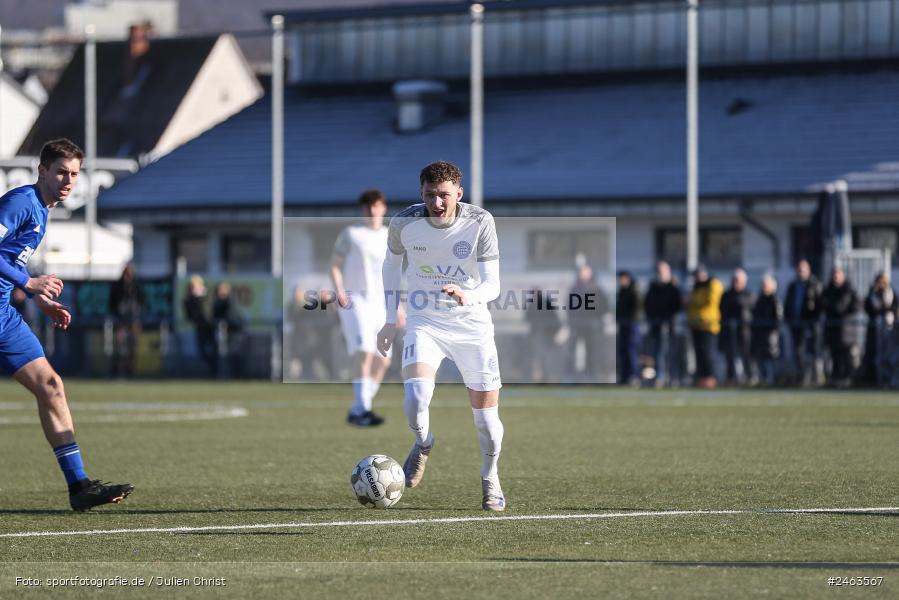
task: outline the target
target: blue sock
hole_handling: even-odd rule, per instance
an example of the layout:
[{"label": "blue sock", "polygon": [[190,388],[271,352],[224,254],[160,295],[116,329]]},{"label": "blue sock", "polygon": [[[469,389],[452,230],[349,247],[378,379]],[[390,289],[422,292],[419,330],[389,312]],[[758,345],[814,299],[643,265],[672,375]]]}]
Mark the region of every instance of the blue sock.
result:
[{"label": "blue sock", "polygon": [[74,442],[54,448],[54,452],[65,477],[67,484],[72,484],[88,478],[85,472],[79,447],[77,443]]}]

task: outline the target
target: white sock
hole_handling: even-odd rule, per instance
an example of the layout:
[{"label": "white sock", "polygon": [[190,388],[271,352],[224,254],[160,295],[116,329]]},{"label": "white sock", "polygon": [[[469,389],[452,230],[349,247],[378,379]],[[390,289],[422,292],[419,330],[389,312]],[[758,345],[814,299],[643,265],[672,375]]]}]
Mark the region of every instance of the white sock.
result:
[{"label": "white sock", "polygon": [[404,383],[404,411],[410,428],[416,436],[416,444],[423,447],[430,446],[433,440],[429,430],[429,405],[432,398],[435,386],[435,381],[425,378],[417,377],[408,379]]},{"label": "white sock", "polygon": [[490,479],[498,482],[498,461],[501,451],[504,429],[498,415],[498,406],[480,409],[472,409],[475,425],[478,431],[480,446],[483,454],[482,471],[482,479]]},{"label": "white sock", "polygon": [[[368,402],[366,402],[366,394],[367,386],[365,382],[367,378],[357,378],[352,380],[353,394],[353,401],[350,410],[350,414],[355,415],[360,415],[371,409],[370,408],[370,397]],[[367,403],[369,408],[365,408]]]},{"label": "white sock", "polygon": [[375,381],[374,379],[368,378],[369,391],[368,396],[370,404],[374,398],[377,394],[381,384],[380,381]]}]

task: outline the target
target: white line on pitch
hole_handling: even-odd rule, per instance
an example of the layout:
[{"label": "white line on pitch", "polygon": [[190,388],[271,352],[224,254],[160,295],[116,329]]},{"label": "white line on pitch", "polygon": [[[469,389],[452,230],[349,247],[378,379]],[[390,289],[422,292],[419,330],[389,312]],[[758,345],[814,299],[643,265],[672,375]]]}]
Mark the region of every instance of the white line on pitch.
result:
[{"label": "white line on pitch", "polygon": [[298,522],[263,524],[209,526],[189,527],[149,528],[68,531],[21,532],[0,534],[0,538],[18,538],[104,535],[146,533],[185,533],[215,531],[237,531],[271,529],[362,526],[449,524],[476,522],[572,520],[587,520],[638,517],[653,517],[719,515],[799,514],[865,514],[886,512],[899,514],[899,507],[864,507],[862,508],[797,508],[727,509],[647,511],[547,515],[522,515],[404,519],[394,519],[351,521],[309,522]]}]

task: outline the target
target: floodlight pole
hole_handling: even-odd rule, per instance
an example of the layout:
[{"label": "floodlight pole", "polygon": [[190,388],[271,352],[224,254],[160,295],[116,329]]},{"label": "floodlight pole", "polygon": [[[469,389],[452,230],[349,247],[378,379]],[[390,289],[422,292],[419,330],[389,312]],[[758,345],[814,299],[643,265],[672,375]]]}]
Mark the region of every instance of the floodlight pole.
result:
[{"label": "floodlight pole", "polygon": [[86,166],[85,170],[87,182],[85,201],[86,249],[86,277],[90,280],[93,276],[94,232],[97,220],[96,191],[94,177],[97,152],[97,135],[96,84],[97,80],[96,65],[96,31],[94,24],[90,24],[85,27],[85,71],[84,75],[85,87],[85,154]]},{"label": "floodlight pole", "polygon": [[469,200],[471,204],[479,207],[483,206],[483,39],[484,5],[475,3],[470,6],[471,25],[470,30],[471,43],[470,74],[470,124],[471,130],[470,149],[471,155]]},{"label": "floodlight pole", "polygon": [[[274,14],[271,19],[272,32],[272,79],[271,83],[272,137],[272,164],[271,235],[271,275],[276,280],[283,275],[283,232],[282,225],[284,209],[284,29],[284,16]],[[272,336],[270,370],[270,379],[275,382],[282,379],[282,331],[277,327]],[[283,287],[281,293],[283,299]]]},{"label": "floodlight pole", "polygon": [[284,206],[284,130],[283,100],[284,94],[284,16],[275,14],[270,20],[273,29],[272,42],[272,76],[271,91],[272,129],[272,174],[271,225],[271,275],[276,278],[282,276],[283,268],[282,225]]},{"label": "floodlight pole", "polygon": [[698,4],[699,0],[687,0],[687,269],[692,272],[699,264],[698,196]]}]

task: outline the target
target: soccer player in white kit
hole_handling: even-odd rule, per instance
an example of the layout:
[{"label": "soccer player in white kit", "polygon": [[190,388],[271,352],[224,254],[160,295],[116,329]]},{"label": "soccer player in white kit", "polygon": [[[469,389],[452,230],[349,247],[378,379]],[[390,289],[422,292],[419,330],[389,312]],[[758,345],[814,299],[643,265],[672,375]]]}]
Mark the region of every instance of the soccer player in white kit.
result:
[{"label": "soccer player in white kit", "polygon": [[[420,173],[420,191],[423,202],[407,208],[392,218],[388,230],[388,251],[382,268],[387,305],[386,323],[378,334],[378,348],[385,357],[394,341],[399,300],[404,296],[406,312],[406,330],[403,340],[404,411],[416,440],[404,464],[407,487],[414,487],[421,481],[434,441],[429,425],[429,404],[434,392],[436,372],[445,357],[453,360],[461,372],[467,389],[483,457],[481,475],[484,510],[503,511],[506,503],[500,484],[497,468],[504,430],[498,415],[499,390],[501,386],[492,319],[486,304],[499,296],[499,252],[494,220],[488,211],[459,201],[463,198],[462,172],[452,163],[441,161],[426,166]],[[406,261],[407,291],[400,292],[404,257]]]},{"label": "soccer player in white kit", "polygon": [[382,225],[386,209],[386,198],[381,191],[373,189],[361,193],[359,203],[364,219],[362,224],[346,226],[340,233],[336,241],[331,260],[330,273],[337,294],[339,307],[338,313],[348,352],[352,359],[353,400],[347,418],[349,424],[361,427],[378,426],[385,420],[372,411],[372,403],[391,360],[377,353],[376,336],[386,317],[382,273],[382,266],[387,249],[387,228]]}]

